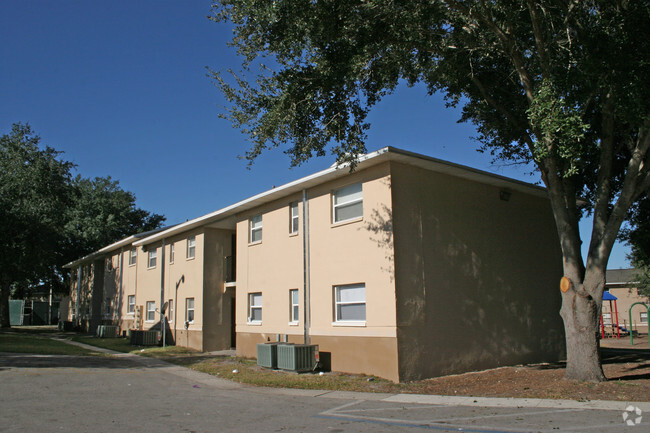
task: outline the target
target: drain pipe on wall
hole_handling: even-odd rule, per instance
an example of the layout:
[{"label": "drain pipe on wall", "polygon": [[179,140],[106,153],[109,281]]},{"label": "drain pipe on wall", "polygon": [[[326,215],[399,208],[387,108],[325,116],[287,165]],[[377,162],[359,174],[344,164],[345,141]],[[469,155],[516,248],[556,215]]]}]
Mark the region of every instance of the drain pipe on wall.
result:
[{"label": "drain pipe on wall", "polygon": [[161,255],[161,261],[160,265],[161,271],[161,297],[160,306],[161,322],[162,342],[162,346],[165,347],[166,345],[166,318],[164,305],[165,305],[164,275],[165,275],[165,239],[162,240]]},{"label": "drain pipe on wall", "polygon": [[79,326],[80,324],[80,312],[79,314],[80,302],[81,287],[82,279],[82,270],[83,268],[81,264],[80,264],[78,268],[77,285],[77,294],[76,298],[75,315],[75,321]]},{"label": "drain pipe on wall", "polygon": [[116,309],[117,313],[117,322],[120,326],[120,332],[122,331],[121,327],[122,323],[123,295],[123,275],[124,253],[124,247],[121,247],[120,253],[119,268],[120,276],[119,281],[118,304],[118,308]]},{"label": "drain pipe on wall", "polygon": [[310,268],[309,245],[309,218],[308,199],[306,190],[304,188],[302,201],[303,207],[303,249],[304,283],[304,344],[310,344],[311,342],[309,333],[310,325]]}]

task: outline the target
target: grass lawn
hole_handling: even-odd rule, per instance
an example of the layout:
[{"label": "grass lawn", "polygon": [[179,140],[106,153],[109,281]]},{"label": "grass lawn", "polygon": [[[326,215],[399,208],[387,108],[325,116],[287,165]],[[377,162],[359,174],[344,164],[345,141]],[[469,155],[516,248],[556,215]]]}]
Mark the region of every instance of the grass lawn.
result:
[{"label": "grass lawn", "polygon": [[176,355],[185,355],[197,353],[195,350],[174,346],[159,347],[155,346],[131,346],[129,338],[100,338],[88,335],[78,335],[71,337],[71,340],[82,343],[124,353],[129,353],[158,358],[167,358]]},{"label": "grass lawn", "polygon": [[63,342],[36,335],[32,335],[25,333],[3,332],[0,335],[0,352],[22,353],[26,353],[48,355],[99,355],[98,353],[87,349],[67,344]]}]

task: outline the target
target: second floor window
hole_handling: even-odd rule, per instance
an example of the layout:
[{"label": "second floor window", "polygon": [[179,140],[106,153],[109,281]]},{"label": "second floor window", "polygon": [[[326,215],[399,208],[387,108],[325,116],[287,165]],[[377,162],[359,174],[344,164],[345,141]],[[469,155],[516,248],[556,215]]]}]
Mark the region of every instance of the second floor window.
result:
[{"label": "second floor window", "polygon": [[188,259],[196,257],[195,256],[196,240],[195,236],[193,236],[187,239],[187,257]]},{"label": "second floor window", "polygon": [[129,265],[134,265],[136,264],[137,256],[137,250],[136,248],[132,248],[129,253]]},{"label": "second floor window", "polygon": [[157,257],[157,250],[155,249],[148,251],[148,268],[154,268],[156,267]]},{"label": "second floor window", "polygon": [[357,184],[349,185],[334,191],[333,194],[333,222],[336,223],[363,217],[363,205],[362,184],[357,182]]},{"label": "second floor window", "polygon": [[294,234],[298,233],[299,229],[299,215],[298,202],[295,202],[290,204],[290,234]]},{"label": "second floor window", "polygon": [[173,242],[171,245],[170,243],[170,256],[169,260],[170,264],[173,264],[174,262],[175,246]]},{"label": "second floor window", "polygon": [[262,214],[254,216],[250,220],[250,243],[261,242],[262,240]]}]

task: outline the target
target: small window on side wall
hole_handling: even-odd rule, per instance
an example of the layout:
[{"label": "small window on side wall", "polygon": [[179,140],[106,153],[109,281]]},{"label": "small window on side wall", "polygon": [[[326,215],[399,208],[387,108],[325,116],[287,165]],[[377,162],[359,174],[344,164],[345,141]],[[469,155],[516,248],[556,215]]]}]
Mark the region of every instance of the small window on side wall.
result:
[{"label": "small window on side wall", "polygon": [[187,259],[191,259],[195,257],[196,242],[196,238],[197,237],[193,236],[188,238],[187,243],[187,250],[186,255]]},{"label": "small window on side wall", "polygon": [[349,185],[334,191],[332,195],[333,199],[333,222],[338,223],[363,217],[363,205],[362,184],[358,182],[357,184]]},{"label": "small window on side wall", "polygon": [[175,263],[174,262],[175,246],[175,244],[174,243],[170,244],[169,262],[171,264]]},{"label": "small window on side wall", "polygon": [[262,215],[260,214],[250,218],[249,224],[250,228],[250,232],[249,239],[250,243],[262,242]]},{"label": "small window on side wall", "polygon": [[290,213],[289,230],[290,234],[297,234],[299,230],[299,213],[298,202],[294,202],[290,204]]}]

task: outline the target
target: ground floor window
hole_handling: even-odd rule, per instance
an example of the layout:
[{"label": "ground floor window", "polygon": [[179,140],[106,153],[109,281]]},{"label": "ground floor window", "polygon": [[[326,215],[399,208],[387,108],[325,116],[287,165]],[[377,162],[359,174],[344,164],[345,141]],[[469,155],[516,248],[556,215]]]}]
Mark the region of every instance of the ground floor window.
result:
[{"label": "ground floor window", "polygon": [[146,320],[149,321],[155,321],[155,301],[147,301],[146,306]]},{"label": "ground floor window", "polygon": [[262,293],[258,292],[256,293],[249,293],[248,302],[249,307],[248,318],[248,322],[259,323],[262,321]]},{"label": "ground floor window", "polygon": [[641,312],[640,315],[640,322],[643,323],[648,323],[648,313],[646,312]]},{"label": "ground floor window", "polygon": [[194,322],[194,298],[186,298],[186,321],[191,323]]},{"label": "ground floor window", "polygon": [[173,322],[174,314],[174,301],[170,299],[168,302],[168,311],[167,318],[168,322]]},{"label": "ground floor window", "polygon": [[129,295],[128,298],[128,311],[127,309],[128,314],[134,314],[135,312],[135,295]]},{"label": "ground floor window", "polygon": [[295,323],[299,322],[299,293],[298,289],[291,289],[290,292],[290,322]]},{"label": "ground floor window", "polygon": [[353,284],[349,285],[334,286],[335,312],[335,322],[362,322],[366,320],[366,299],[365,284]]}]

